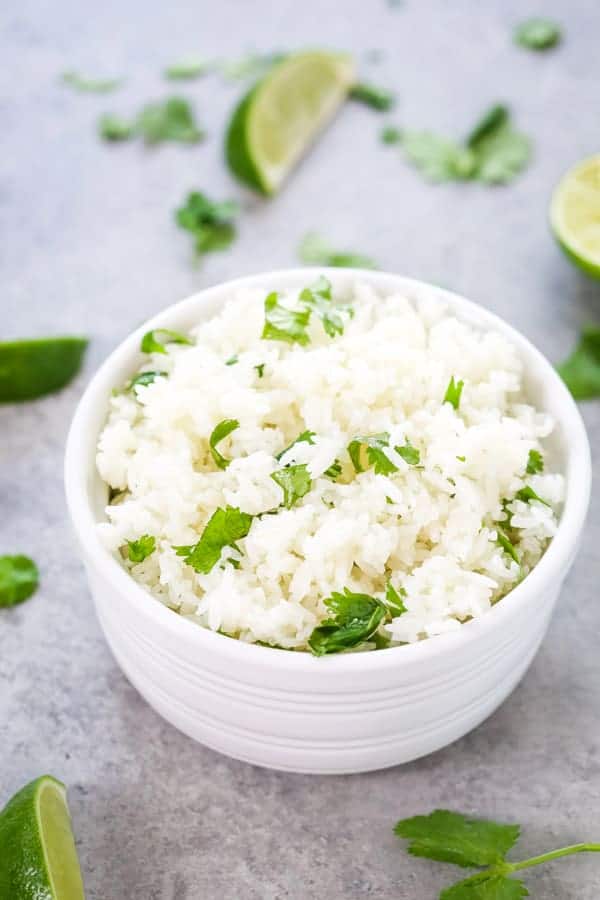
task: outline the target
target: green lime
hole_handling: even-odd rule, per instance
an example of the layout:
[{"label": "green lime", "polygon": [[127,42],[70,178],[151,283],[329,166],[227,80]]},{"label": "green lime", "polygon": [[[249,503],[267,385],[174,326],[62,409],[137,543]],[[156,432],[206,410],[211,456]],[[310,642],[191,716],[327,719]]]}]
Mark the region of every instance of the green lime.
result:
[{"label": "green lime", "polygon": [[600,279],[600,154],[584,160],[568,171],[559,183],[553,194],[550,210],[550,222],[554,235],[569,258],[579,267],[594,278]]},{"label": "green lime", "polygon": [[318,133],[333,116],[345,99],[354,81],[354,65],[351,58],[342,54],[313,51],[288,56],[280,62],[246,94],[233,113],[226,137],[226,156],[230,168],[237,177],[251,187],[267,195],[276,193],[289,173],[306,151]]},{"label": "green lime", "polygon": [[84,900],[84,889],[67,806],[65,785],[51,776],[47,775],[34,780],[19,791],[0,813],[0,897],[12,900]]},{"label": "green lime", "polygon": [[88,341],[80,337],[57,337],[0,342],[0,403],[23,402],[61,389],[76,375],[80,367]]}]

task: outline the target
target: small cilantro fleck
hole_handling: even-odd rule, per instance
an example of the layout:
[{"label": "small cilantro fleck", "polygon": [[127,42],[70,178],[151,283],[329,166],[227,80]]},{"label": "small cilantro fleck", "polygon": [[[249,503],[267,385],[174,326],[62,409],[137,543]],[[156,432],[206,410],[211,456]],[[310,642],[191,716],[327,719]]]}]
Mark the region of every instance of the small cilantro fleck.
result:
[{"label": "small cilantro fleck", "polygon": [[314,445],[314,441],[313,439],[316,435],[316,433],[309,430],[305,430],[298,435],[292,442],[277,454],[275,455],[275,459],[278,461],[294,446],[299,443],[307,443],[310,445]]},{"label": "small cilantro fleck", "polygon": [[77,91],[88,93],[108,93],[117,90],[123,83],[123,78],[109,78],[101,79],[86,77],[74,71],[66,71],[61,76],[63,83]]},{"label": "small cilantro fleck", "polygon": [[338,478],[342,471],[342,467],[338,459],[335,459],[333,463],[324,471],[323,475],[331,480],[335,482]]},{"label": "small cilantro fleck", "polygon": [[373,637],[382,623],[388,618],[390,614],[385,604],[378,599],[365,594],[351,592],[348,588],[344,588],[344,593],[335,592],[323,602],[333,615],[313,630],[308,642],[312,653],[317,656],[335,653],[359,646]]},{"label": "small cilantro fleck", "polygon": [[500,527],[500,526],[496,524],[497,542],[499,545],[516,563],[520,565],[520,559],[517,550],[504,531]]},{"label": "small cilantro fleck", "polygon": [[414,466],[420,464],[420,451],[411,445],[407,439],[404,446],[396,446],[394,449],[407,464]]},{"label": "small cilantro fleck", "polygon": [[395,95],[390,91],[370,84],[362,83],[358,83],[350,90],[349,97],[352,99],[362,103],[378,111],[389,111],[395,104]]},{"label": "small cilantro fleck", "polygon": [[265,323],[261,335],[262,339],[284,341],[290,343],[298,343],[303,346],[308,345],[310,338],[307,329],[311,314],[311,309],[306,307],[299,309],[291,309],[281,304],[278,292],[271,292],[264,301],[265,313]]},{"label": "small cilantro fleck", "polygon": [[217,449],[218,444],[239,427],[239,421],[236,419],[226,419],[219,422],[210,435],[209,444],[211,454],[217,466],[221,469],[225,469],[230,465],[230,460],[226,459]]},{"label": "small cilantro fleck", "polygon": [[235,365],[239,362],[239,358],[237,354],[234,354],[225,361],[225,365],[227,366],[231,366]]},{"label": "small cilantro fleck", "polygon": [[251,526],[253,517],[249,514],[243,512],[238,508],[227,506],[217,508],[206,525],[198,542],[192,546],[175,547],[177,555],[185,558],[185,562],[194,568],[197,572],[206,574],[210,572],[219,560],[224,547],[228,546],[235,547],[235,542],[247,536]]},{"label": "small cilantro fleck", "polygon": [[380,133],[380,138],[381,142],[387,145],[395,145],[401,143],[402,139],[402,131],[398,128],[394,126],[384,126]]},{"label": "small cilantro fleck", "polygon": [[518,25],[514,33],[514,37],[515,43],[525,48],[537,51],[543,51],[556,46],[561,40],[562,37],[560,25],[552,20],[544,18],[531,18]]},{"label": "small cilantro fleck", "polygon": [[516,492],[515,498],[527,503],[533,500],[541,503],[550,508],[550,504],[539,496],[529,485],[527,485]]},{"label": "small cilantro fleck", "polygon": [[192,342],[185,336],[175,331],[167,329],[155,329],[148,332],[143,336],[140,347],[141,351],[145,353],[154,353],[167,354],[166,345],[172,343],[186,345],[192,345]]},{"label": "small cilantro fleck", "polygon": [[264,373],[265,365],[266,364],[263,363],[256,365],[255,364],[254,368],[257,372],[258,378],[264,378]]},{"label": "small cilantro fleck", "polygon": [[406,596],[406,592],[403,587],[397,591],[390,581],[387,585],[386,590],[386,603],[393,619],[407,612],[407,609],[403,601]]},{"label": "small cilantro fleck", "polygon": [[153,383],[158,377],[167,377],[168,373],[164,371],[144,371],[133,377],[128,383],[126,389],[131,390],[139,386],[146,386]]},{"label": "small cilantro fleck", "polygon": [[132,123],[120,117],[110,114],[106,114],[100,117],[98,125],[98,131],[101,137],[105,140],[113,142],[124,141],[129,139],[135,135],[135,125]]},{"label": "small cilantro fleck", "polygon": [[538,450],[532,449],[529,451],[526,469],[527,474],[534,474],[541,473],[544,469],[544,460],[542,455]]},{"label": "small cilantro fleck", "polygon": [[236,235],[234,220],[239,211],[239,205],[233,201],[212,202],[204,193],[194,191],[188,194],[184,205],[175,211],[177,225],[193,234],[195,249],[198,255],[209,252],[224,250],[232,243]]},{"label": "small cilantro fleck", "polygon": [[143,562],[149,556],[154,552],[156,545],[155,537],[144,533],[139,539],[132,541],[127,541],[127,549],[128,559],[132,562],[136,564]]},{"label": "small cilantro fleck", "polygon": [[451,404],[456,411],[459,408],[462,391],[464,384],[464,380],[455,381],[454,375],[452,375],[445,394],[443,402],[447,402]]},{"label": "small cilantro fleck", "polygon": [[22,555],[2,555],[0,559],[0,608],[12,607],[26,601],[37,589],[39,582],[39,573],[36,565],[29,557]]},{"label": "small cilantro fleck", "polygon": [[584,326],[578,343],[568,358],[556,369],[576,400],[585,400],[600,397],[600,327],[588,324]]},{"label": "small cilantro fleck", "polygon": [[377,265],[370,257],[351,251],[338,251],[332,248],[329,243],[312,231],[305,235],[300,244],[298,250],[299,259],[304,263],[309,265],[371,269],[376,269]]},{"label": "small cilantro fleck", "polygon": [[[358,474],[372,465],[376,474],[388,475],[397,471],[397,467],[388,457],[384,451],[389,445],[389,433],[382,433],[374,435],[358,436],[350,442],[347,449],[355,470]],[[366,454],[368,465],[366,467],[363,454],[363,447]]]},{"label": "small cilantro fleck", "polygon": [[272,473],[271,477],[283,491],[283,498],[282,505],[287,509],[291,509],[297,502],[301,498],[310,491],[312,482],[311,477],[306,464],[298,464],[285,467]]},{"label": "small cilantro fleck", "polygon": [[182,59],[166,68],[164,74],[167,79],[172,80],[189,80],[198,78],[208,73],[211,68],[211,64],[204,59],[197,57],[190,57],[185,59]]}]

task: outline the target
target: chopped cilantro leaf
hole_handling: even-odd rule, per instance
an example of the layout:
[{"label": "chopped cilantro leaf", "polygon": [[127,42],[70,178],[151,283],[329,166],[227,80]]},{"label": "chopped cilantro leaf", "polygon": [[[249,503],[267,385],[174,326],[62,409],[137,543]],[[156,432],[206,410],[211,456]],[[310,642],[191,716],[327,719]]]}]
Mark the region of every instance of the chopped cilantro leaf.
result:
[{"label": "chopped cilantro leaf", "polygon": [[519,838],[520,829],[518,825],[501,824],[490,821],[468,817],[459,813],[439,809],[426,816],[417,816],[399,821],[394,829],[397,836],[411,841],[408,851],[412,855],[455,864],[464,867],[472,867],[499,864]]},{"label": "chopped cilantro leaf", "polygon": [[36,565],[29,557],[22,555],[2,555],[0,559],[0,608],[12,607],[25,601],[36,591],[39,583],[39,573]]},{"label": "chopped cilantro leaf", "polygon": [[210,451],[217,466],[221,469],[226,469],[231,461],[227,459],[217,450],[217,444],[223,440],[230,434],[239,427],[239,421],[236,419],[226,419],[219,422],[212,432],[209,441]]},{"label": "chopped cilantro leaf", "polygon": [[165,77],[170,80],[188,80],[197,78],[206,74],[210,71],[211,64],[202,58],[196,57],[191,57],[186,59],[182,59],[168,67],[164,73]]},{"label": "chopped cilantro leaf", "polygon": [[225,361],[225,365],[228,366],[232,366],[238,363],[239,362],[239,358],[237,354],[234,354]]},{"label": "chopped cilantro leaf", "polygon": [[264,374],[265,365],[266,364],[263,363],[256,365],[255,364],[254,368],[257,372],[259,378],[263,378]]},{"label": "chopped cilantro leaf", "polygon": [[444,403],[449,402],[455,410],[458,410],[460,403],[461,396],[464,385],[464,381],[460,379],[457,383],[452,375],[444,397]]},{"label": "chopped cilantro leaf", "polygon": [[190,192],[187,197],[185,204],[176,211],[176,222],[193,235],[196,252],[200,255],[207,252],[223,250],[229,246],[235,238],[236,230],[233,221],[239,210],[238,204],[233,201],[212,202],[206,195],[199,192]]},{"label": "chopped cilantro leaf", "polygon": [[333,615],[313,630],[308,642],[312,653],[317,656],[340,652],[358,646],[373,637],[381,624],[389,615],[389,611],[383,602],[366,594],[354,593],[345,588],[343,593],[335,592],[323,602]]},{"label": "chopped cilantro leaf", "polygon": [[486,111],[467,137],[466,142],[466,146],[475,151],[482,140],[495,132],[498,128],[502,128],[509,120],[509,112],[507,106],[500,104],[496,104]]},{"label": "chopped cilantro leaf", "polygon": [[397,466],[389,460],[384,451],[389,445],[389,433],[381,433],[376,435],[358,436],[350,442],[347,449],[355,470],[358,473],[365,471],[365,467],[362,452],[364,446],[369,467],[373,466],[376,474],[388,475],[397,471]]},{"label": "chopped cilantro leaf", "polygon": [[308,344],[310,340],[307,330],[310,319],[311,309],[306,307],[299,309],[291,309],[279,303],[279,296],[278,292],[272,292],[266,298],[264,303],[265,309],[265,324],[261,335],[262,339],[279,340],[291,343],[296,342],[303,346]]},{"label": "chopped cilantro leaf", "polygon": [[155,329],[148,332],[143,336],[140,347],[141,351],[145,353],[156,353],[167,354],[166,345],[170,343],[192,345],[192,342],[186,337],[175,331],[167,329]]},{"label": "chopped cilantro leaf", "polygon": [[146,386],[153,383],[158,377],[167,377],[168,373],[164,371],[145,371],[140,373],[130,380],[127,386],[127,390],[130,390],[138,386]]},{"label": "chopped cilantro leaf", "polygon": [[531,487],[527,485],[516,492],[515,498],[527,503],[528,503],[532,500],[540,502],[546,506],[550,507],[549,503],[541,498]]},{"label": "chopped cilantro leaf", "polygon": [[221,74],[228,80],[235,80],[258,79],[264,75],[276,64],[285,58],[285,54],[278,52],[272,52],[261,54],[251,53],[244,56],[237,60],[222,62],[218,67]]},{"label": "chopped cilantro leaf", "polygon": [[196,125],[192,109],[187,100],[173,96],[165,101],[148,104],[143,108],[136,120],[136,130],[143,138],[147,144],[155,144],[167,141],[186,143],[196,143],[203,139],[204,134]]},{"label": "chopped cilantro leaf", "polygon": [[544,468],[544,460],[542,455],[538,450],[532,449],[529,451],[526,469],[527,474],[536,474],[542,472]]},{"label": "chopped cilantro leaf", "polygon": [[208,574],[219,560],[224,547],[229,546],[235,547],[235,542],[248,535],[252,522],[252,516],[243,512],[238,508],[227,506],[225,508],[219,507],[213,514],[206,525],[198,542],[192,546],[175,547],[178,556],[184,557],[186,562],[198,572]]},{"label": "chopped cilantro leaf", "polygon": [[316,433],[309,430],[305,430],[293,441],[281,451],[275,455],[275,459],[278,461],[294,446],[299,443],[307,443],[310,445],[314,445],[314,441],[313,439],[316,435]]},{"label": "chopped cilantro leaf", "polygon": [[135,125],[132,123],[120,117],[110,114],[106,114],[101,117],[98,124],[98,130],[101,137],[105,140],[114,142],[127,140],[134,136],[135,132]]},{"label": "chopped cilantro leaf", "polygon": [[575,399],[580,400],[592,399],[600,396],[600,327],[588,324],[584,326],[578,344],[571,354],[557,369]]},{"label": "chopped cilantro leaf", "polygon": [[395,618],[407,612],[407,609],[403,601],[406,596],[406,591],[401,587],[397,592],[390,581],[387,585],[386,590],[386,604],[393,618]]},{"label": "chopped cilantro leaf", "polygon": [[317,233],[312,232],[305,235],[300,244],[298,250],[299,259],[305,264],[310,265],[372,269],[376,269],[377,265],[371,258],[351,251],[336,251],[323,239]]},{"label": "chopped cilantro leaf", "polygon": [[97,79],[84,76],[74,71],[66,71],[61,75],[63,83],[77,91],[89,93],[108,93],[117,90],[123,83],[123,78],[115,78]]},{"label": "chopped cilantro leaf", "polygon": [[537,51],[542,51],[556,46],[560,41],[562,36],[560,26],[555,22],[549,19],[543,18],[532,18],[523,22],[515,28],[514,37],[515,43],[525,48]]},{"label": "chopped cilantro leaf", "polygon": [[314,284],[302,290],[299,296],[300,302],[310,308],[321,319],[324,329],[329,337],[343,334],[344,326],[343,313],[351,318],[354,312],[351,306],[334,306],[332,302],[332,290],[330,281],[321,275]]},{"label": "chopped cilantro leaf", "polygon": [[401,143],[402,139],[402,131],[394,126],[385,126],[380,133],[380,138],[381,142],[387,145],[393,145]]},{"label": "chopped cilantro leaf", "polygon": [[506,534],[497,524],[496,526],[497,542],[502,549],[518,564],[520,564],[520,559],[515,547]]},{"label": "chopped cilantro leaf", "polygon": [[420,451],[411,445],[407,439],[404,446],[397,446],[394,448],[396,451],[405,462],[410,465],[418,465],[420,462]]},{"label": "chopped cilantro leaf", "polygon": [[466,463],[466,456],[462,455],[457,455],[456,458],[459,461],[464,463],[465,461]]},{"label": "chopped cilantro leaf", "polygon": [[127,541],[127,549],[128,559],[132,562],[137,564],[142,562],[154,552],[156,544],[155,537],[144,533],[139,539],[132,541]]},{"label": "chopped cilantro leaf", "polygon": [[349,97],[368,106],[373,109],[380,111],[388,111],[395,105],[395,96],[391,91],[377,87],[373,85],[362,83],[358,83],[350,90]]},{"label": "chopped cilantro leaf", "polygon": [[335,482],[338,478],[342,471],[342,467],[338,459],[335,459],[333,463],[324,471],[323,475],[331,480]]},{"label": "chopped cilantro leaf", "polygon": [[489,874],[489,869],[477,876],[472,876],[440,892],[440,900],[521,900],[525,897],[529,896],[529,892],[522,881],[511,878],[498,874]]},{"label": "chopped cilantro leaf", "polygon": [[287,509],[291,509],[297,501],[310,491],[312,482],[311,477],[306,464],[298,464],[285,467],[272,473],[271,478],[283,489],[283,500],[282,505]]},{"label": "chopped cilantro leaf", "polygon": [[474,173],[476,162],[473,153],[467,148],[461,146],[457,143],[434,134],[428,131],[404,133],[402,143],[409,160],[431,181],[438,182],[470,179]]}]

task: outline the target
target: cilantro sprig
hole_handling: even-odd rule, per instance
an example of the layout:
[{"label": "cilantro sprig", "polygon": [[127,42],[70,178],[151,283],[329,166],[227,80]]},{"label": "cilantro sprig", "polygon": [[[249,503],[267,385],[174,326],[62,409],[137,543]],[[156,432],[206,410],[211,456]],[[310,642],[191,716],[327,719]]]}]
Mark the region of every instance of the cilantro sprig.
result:
[{"label": "cilantro sprig", "polygon": [[345,587],[343,593],[335,592],[323,602],[333,615],[312,631],[308,643],[313,655],[320,656],[336,653],[359,646],[373,637],[381,625],[390,615],[388,608],[381,600],[366,594],[352,592]]},{"label": "cilantro sprig", "polygon": [[489,184],[502,184],[510,182],[526,166],[531,154],[530,140],[512,128],[508,107],[497,103],[485,113],[463,142],[451,140],[428,131],[404,133],[402,143],[409,160],[431,181],[453,181],[476,180]]},{"label": "cilantro sprig", "polygon": [[237,550],[236,541],[246,537],[250,529],[253,518],[250,514],[243,512],[238,508],[228,506],[217,508],[206,525],[198,542],[190,546],[179,546],[174,548],[178,556],[184,557],[186,563],[193,567],[197,572],[207,574],[212,570],[219,560],[224,547],[230,546]]},{"label": "cilantro sprig", "polygon": [[524,882],[513,875],[526,869],[563,857],[584,852],[600,852],[600,843],[580,843],[544,853],[518,862],[510,862],[505,858],[520,838],[520,826],[467,816],[461,813],[438,808],[428,815],[416,816],[400,820],[393,829],[397,836],[409,841],[408,852],[412,855],[452,864],[465,868],[478,868],[478,872],[443,890],[439,896],[440,900],[517,900],[530,895]]},{"label": "cilantro sprig", "polygon": [[183,143],[196,143],[204,139],[204,134],[197,125],[192,108],[188,101],[179,97],[171,97],[163,101],[147,104],[132,121],[110,114],[103,115],[99,122],[99,132],[101,137],[110,141],[121,141],[137,136],[142,137],[146,144],[152,145],[168,141]]},{"label": "cilantro sprig", "polygon": [[334,267],[344,267],[370,269],[376,269],[377,265],[372,258],[362,254],[345,250],[339,251],[335,249],[324,239],[313,231],[304,236],[298,248],[298,258],[307,265],[312,265]]},{"label": "cilantro sprig", "polygon": [[600,327],[589,324],[584,326],[577,345],[569,357],[561,364],[557,368],[560,375],[576,400],[586,400],[600,397]]},{"label": "cilantro sprig", "polygon": [[236,419],[225,419],[218,423],[211,433],[209,440],[209,446],[211,454],[217,466],[221,469],[226,469],[229,465],[231,461],[223,456],[217,448],[217,445],[239,427],[240,422]]},{"label": "cilantro sprig", "polygon": [[175,213],[176,221],[179,226],[192,234],[197,255],[210,252],[224,250],[232,243],[236,235],[236,230],[234,221],[239,212],[239,205],[234,201],[228,200],[219,202],[211,201],[204,193],[194,191],[189,193],[184,204]]},{"label": "cilantro sprig", "polygon": [[0,556],[0,608],[18,605],[28,599],[37,589],[39,582],[39,573],[36,565],[28,556],[20,555],[6,555]]}]

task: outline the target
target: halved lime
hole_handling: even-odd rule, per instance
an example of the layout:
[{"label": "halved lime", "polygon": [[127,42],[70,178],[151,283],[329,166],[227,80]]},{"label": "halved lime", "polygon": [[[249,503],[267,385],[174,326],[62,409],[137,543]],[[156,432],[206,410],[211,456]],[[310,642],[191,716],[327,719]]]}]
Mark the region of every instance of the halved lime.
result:
[{"label": "halved lime", "polygon": [[84,900],[84,891],[66,798],[66,787],[52,776],[46,775],[34,780],[19,791],[0,813],[0,897],[6,900]]},{"label": "halved lime", "polygon": [[315,51],[301,53],[286,57],[280,62],[246,94],[232,115],[226,138],[226,156],[230,168],[237,177],[251,187],[267,195],[275,194],[294,166],[305,153],[318,133],[333,116],[345,99],[354,81],[354,64],[351,58],[342,54]]},{"label": "halved lime", "polygon": [[600,279],[600,154],[584,160],[568,171],[559,183],[553,194],[550,210],[550,222],[554,235],[569,258],[579,267],[594,278]]},{"label": "halved lime", "polygon": [[0,403],[23,402],[59,390],[67,384],[79,370],[88,341],[81,337],[54,337],[0,342]]}]

